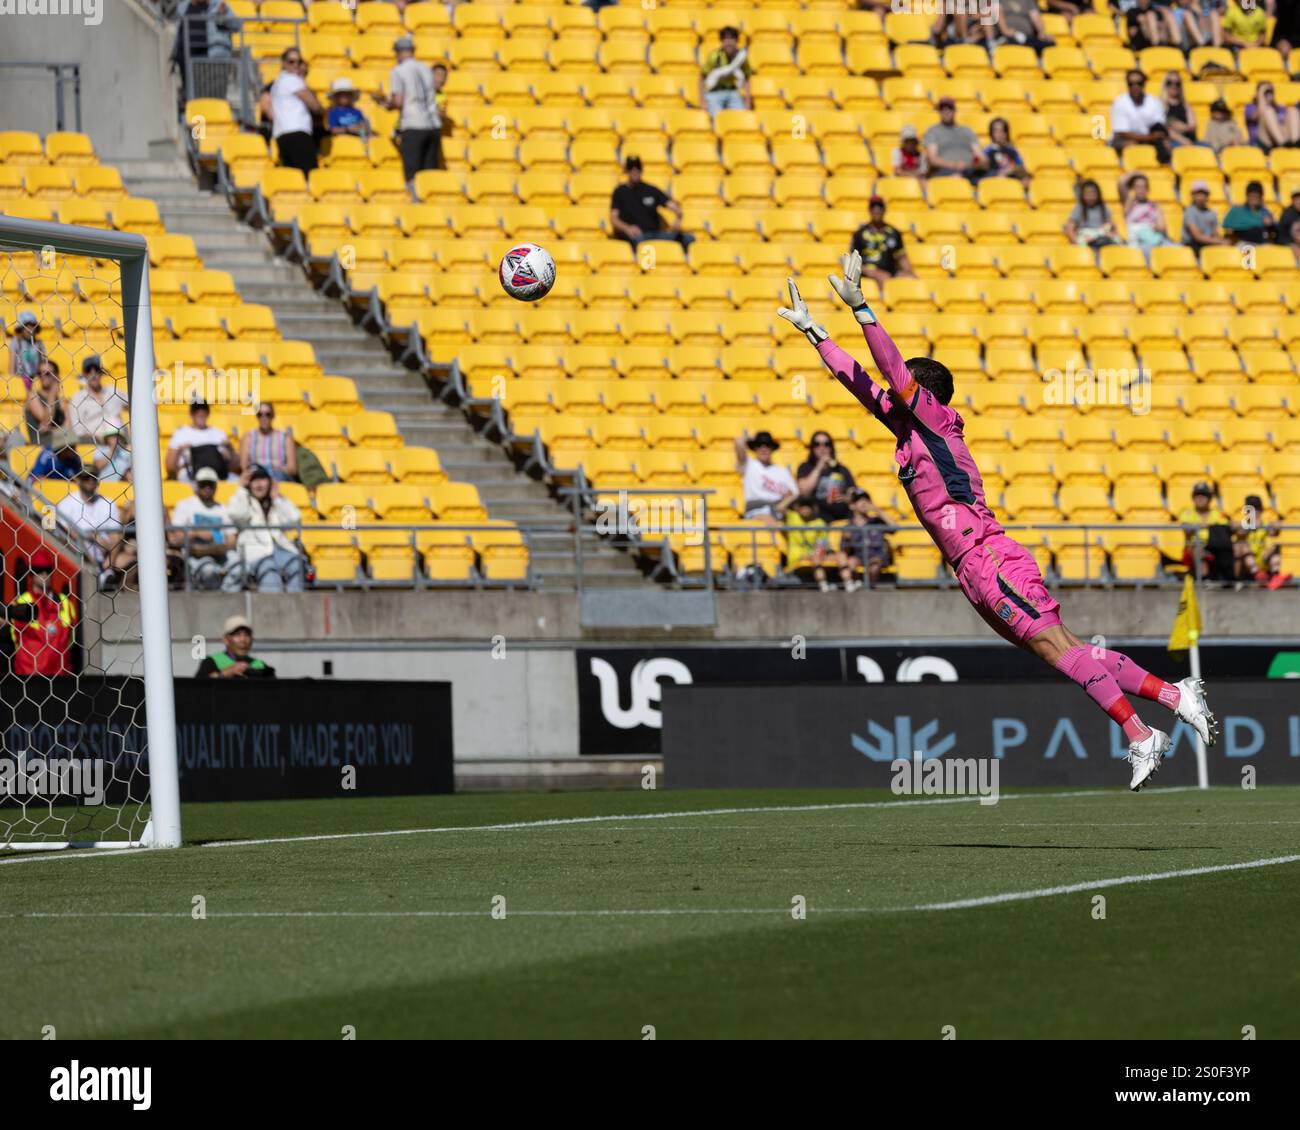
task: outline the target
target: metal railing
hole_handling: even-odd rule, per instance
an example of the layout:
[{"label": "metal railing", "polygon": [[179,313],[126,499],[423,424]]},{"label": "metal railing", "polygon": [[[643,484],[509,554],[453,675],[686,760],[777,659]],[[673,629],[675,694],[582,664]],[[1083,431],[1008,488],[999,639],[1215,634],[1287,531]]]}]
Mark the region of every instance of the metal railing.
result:
[{"label": "metal railing", "polygon": [[[78,132],[82,132],[81,80],[79,63],[35,61],[6,61],[0,62],[0,70],[26,70],[40,72],[30,77],[39,80],[47,75],[53,78],[55,89],[55,130],[62,132],[70,128]],[[64,89],[71,86],[71,99],[73,114],[71,128],[68,121],[67,110],[68,95]]]},{"label": "metal railing", "polygon": [[[233,16],[228,28],[231,44],[229,56],[194,56],[192,24],[187,20],[174,22],[176,38],[174,52],[179,63],[181,89],[180,108],[182,113],[186,102],[198,98],[215,98],[230,101],[235,118],[246,128],[257,128],[256,115],[263,85],[258,62],[249,43],[244,21]],[[261,29],[293,34],[293,47],[298,48],[305,19],[259,17],[256,22]]]}]

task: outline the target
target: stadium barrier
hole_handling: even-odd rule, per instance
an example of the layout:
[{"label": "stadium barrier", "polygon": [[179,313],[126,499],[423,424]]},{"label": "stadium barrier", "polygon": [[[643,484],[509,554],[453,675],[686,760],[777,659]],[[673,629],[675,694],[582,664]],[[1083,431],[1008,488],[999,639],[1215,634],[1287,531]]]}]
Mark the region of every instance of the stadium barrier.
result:
[{"label": "stadium barrier", "polygon": [[[1076,686],[1064,682],[1035,684],[1030,695],[1020,681],[946,685],[812,686],[665,686],[663,692],[664,784],[670,788],[889,788],[894,778],[894,761],[997,761],[1001,786],[1114,787],[1128,783],[1124,734]],[[1300,782],[1300,702],[1276,681],[1219,679],[1214,683],[1212,705],[1223,732],[1209,752],[1209,784],[1242,787]],[[1171,734],[1173,745],[1155,787],[1197,785],[1194,731],[1153,704],[1143,703],[1142,715]]]}]

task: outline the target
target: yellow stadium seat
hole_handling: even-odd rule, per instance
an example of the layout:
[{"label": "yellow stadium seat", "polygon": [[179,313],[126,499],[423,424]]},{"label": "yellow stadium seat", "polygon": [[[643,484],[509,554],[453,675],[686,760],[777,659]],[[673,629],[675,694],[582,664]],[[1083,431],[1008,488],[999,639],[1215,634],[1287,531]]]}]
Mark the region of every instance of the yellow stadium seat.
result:
[{"label": "yellow stadium seat", "polygon": [[83,168],[97,165],[98,161],[90,137],[84,133],[66,132],[53,132],[47,136],[45,146],[46,155],[51,165],[68,168]]},{"label": "yellow stadium seat", "polygon": [[37,134],[25,131],[0,131],[0,164],[11,166],[29,166],[46,164],[46,155]]},{"label": "yellow stadium seat", "polygon": [[111,204],[123,199],[127,194],[118,170],[112,167],[96,166],[77,169],[74,177],[77,195],[84,199],[91,200],[106,204]]},{"label": "yellow stadium seat", "polygon": [[120,230],[151,237],[164,235],[164,227],[156,205],[152,200],[129,198],[114,204],[110,210],[115,226]]}]

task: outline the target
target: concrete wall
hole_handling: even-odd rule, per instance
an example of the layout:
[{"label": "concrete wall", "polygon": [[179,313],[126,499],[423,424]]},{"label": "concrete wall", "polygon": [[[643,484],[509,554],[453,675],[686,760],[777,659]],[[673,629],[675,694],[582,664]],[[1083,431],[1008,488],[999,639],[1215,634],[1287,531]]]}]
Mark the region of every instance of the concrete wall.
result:
[{"label": "concrete wall", "polygon": [[[161,24],[156,14],[138,0],[98,0],[99,24],[88,24],[86,15],[0,14],[0,61],[27,61],[80,63],[82,126],[104,158],[148,158],[151,142],[177,138],[174,85],[169,73],[169,58],[174,30]],[[0,129],[31,129],[44,134],[55,129],[55,85],[47,73],[0,68]],[[67,129],[75,128],[70,86],[66,101]],[[96,5],[81,8],[93,14]],[[48,7],[56,7],[59,0],[50,0]]]}]

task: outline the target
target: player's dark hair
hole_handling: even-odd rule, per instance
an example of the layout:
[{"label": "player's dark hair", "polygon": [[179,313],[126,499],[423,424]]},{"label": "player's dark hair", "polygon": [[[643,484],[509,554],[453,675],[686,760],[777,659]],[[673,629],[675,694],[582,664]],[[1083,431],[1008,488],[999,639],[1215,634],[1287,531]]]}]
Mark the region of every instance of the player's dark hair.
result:
[{"label": "player's dark hair", "polygon": [[949,405],[954,393],[954,380],[950,371],[942,364],[930,358],[914,358],[906,361],[906,366],[914,381],[935,396],[941,404]]}]

